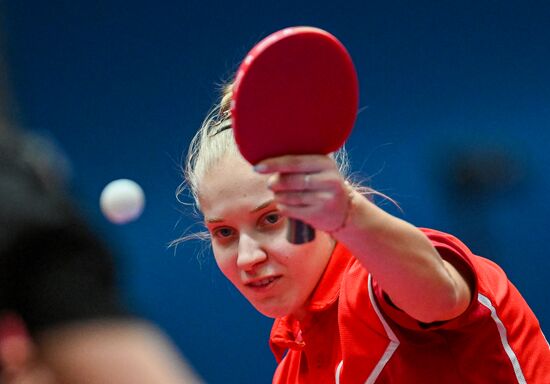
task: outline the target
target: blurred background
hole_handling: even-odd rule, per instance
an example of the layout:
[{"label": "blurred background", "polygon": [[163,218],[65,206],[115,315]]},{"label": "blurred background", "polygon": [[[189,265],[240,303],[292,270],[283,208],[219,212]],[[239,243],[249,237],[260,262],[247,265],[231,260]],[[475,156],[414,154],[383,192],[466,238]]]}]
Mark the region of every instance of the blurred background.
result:
[{"label": "blurred background", "polygon": [[[173,249],[166,245],[184,233],[202,229],[190,206],[178,204],[174,193],[181,180],[180,163],[191,137],[218,96],[219,87],[233,72],[248,50],[267,34],[291,25],[313,25],[330,31],[342,41],[352,55],[360,78],[361,110],[348,146],[357,175],[399,202],[402,212],[387,204],[385,208],[416,225],[436,228],[457,235],[476,253],[497,261],[519,288],[539,318],[546,333],[550,332],[550,310],[545,303],[549,295],[550,181],[550,3],[543,1],[315,1],[227,2],[203,0],[169,1],[80,0],[76,1],[0,0],[0,100],[2,117],[51,141],[64,154],[63,167],[86,213],[119,252],[124,292],[135,309],[163,327],[208,383],[269,383],[275,364],[267,343],[271,321],[256,312],[218,272],[208,245],[192,241]],[[121,227],[108,223],[100,214],[98,200],[104,185],[116,178],[131,178],[143,186],[147,200],[145,212],[138,221]]]}]

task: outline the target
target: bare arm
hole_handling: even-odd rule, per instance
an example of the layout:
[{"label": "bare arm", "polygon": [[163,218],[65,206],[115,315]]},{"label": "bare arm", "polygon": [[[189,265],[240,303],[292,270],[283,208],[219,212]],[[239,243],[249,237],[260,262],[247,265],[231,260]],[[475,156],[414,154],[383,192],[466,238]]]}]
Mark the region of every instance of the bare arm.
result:
[{"label": "bare arm", "polygon": [[376,279],[395,304],[414,318],[424,323],[451,319],[463,313],[470,302],[471,294],[468,284],[453,266],[442,259],[427,237],[416,227],[384,211],[357,192],[352,192],[339,173],[333,160],[326,156],[318,155],[285,156],[264,161],[257,169],[260,173],[274,173],[269,182],[281,210],[285,215],[306,221],[316,228],[331,233],[334,238],[347,246]]},{"label": "bare arm", "polygon": [[465,280],[451,264],[442,259],[425,234],[412,225],[385,212],[357,192],[353,192],[348,219],[345,227],[335,233],[335,238],[345,244],[368,269],[391,298],[394,304],[419,321],[430,322],[451,319],[463,313],[468,306],[471,298],[470,288]]}]

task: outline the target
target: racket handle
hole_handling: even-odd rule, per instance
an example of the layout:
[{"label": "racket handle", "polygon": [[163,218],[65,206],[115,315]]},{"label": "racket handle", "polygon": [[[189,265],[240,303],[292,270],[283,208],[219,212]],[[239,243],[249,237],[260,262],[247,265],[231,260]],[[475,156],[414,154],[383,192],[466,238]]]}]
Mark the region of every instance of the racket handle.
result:
[{"label": "racket handle", "polygon": [[289,219],[288,224],[287,235],[287,239],[290,243],[295,244],[303,244],[314,240],[315,236],[315,229],[302,221],[294,219]]}]

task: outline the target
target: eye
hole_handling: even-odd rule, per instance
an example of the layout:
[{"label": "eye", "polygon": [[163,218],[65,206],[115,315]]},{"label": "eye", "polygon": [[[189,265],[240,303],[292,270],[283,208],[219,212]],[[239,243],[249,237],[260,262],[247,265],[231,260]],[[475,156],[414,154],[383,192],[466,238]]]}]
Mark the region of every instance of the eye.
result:
[{"label": "eye", "polygon": [[277,224],[282,221],[283,218],[281,214],[277,212],[270,212],[268,213],[262,217],[262,221],[261,219],[262,224],[271,226]]},{"label": "eye", "polygon": [[232,228],[226,227],[221,227],[213,230],[213,236],[221,239],[225,239],[231,237],[234,233],[235,232]]}]

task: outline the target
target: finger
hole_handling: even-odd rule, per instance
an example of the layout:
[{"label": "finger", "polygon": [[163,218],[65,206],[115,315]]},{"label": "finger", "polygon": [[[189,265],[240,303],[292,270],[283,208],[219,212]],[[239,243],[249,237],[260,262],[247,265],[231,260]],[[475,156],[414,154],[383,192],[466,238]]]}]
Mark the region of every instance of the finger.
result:
[{"label": "finger", "polygon": [[307,190],[314,189],[319,185],[313,180],[316,175],[309,173],[304,174],[302,173],[287,173],[285,174],[277,173],[268,178],[268,188],[275,192],[284,191],[302,191]]},{"label": "finger", "polygon": [[337,189],[344,181],[338,172],[335,170],[334,172],[306,173],[307,174],[295,173],[278,173],[271,176],[268,180],[268,186],[273,192],[286,191],[290,191],[323,190],[327,191]]},{"label": "finger", "polygon": [[255,165],[254,169],[256,172],[264,174],[277,172],[284,173],[313,173],[322,171],[327,169],[336,168],[334,160],[327,155],[287,155],[278,157],[267,159]]},{"label": "finger", "polygon": [[275,201],[280,212],[285,216],[303,221],[318,229],[330,232],[342,227],[345,222],[349,212],[352,193],[348,186],[346,189],[333,191],[288,191],[275,193]]},{"label": "finger", "polygon": [[286,191],[275,193],[275,200],[276,204],[281,204],[287,206],[298,207],[311,206],[315,206],[324,205],[328,201],[333,198],[334,195],[332,193],[323,191]]},{"label": "finger", "polygon": [[346,218],[346,211],[342,209],[333,209],[334,214],[326,215],[327,209],[314,205],[309,205],[295,206],[279,204],[277,206],[280,212],[285,216],[290,218],[302,220],[317,229],[329,232],[331,232],[335,229],[341,227]]},{"label": "finger", "polygon": [[280,212],[285,216],[290,218],[297,219],[301,220],[319,229],[323,229],[323,224],[319,225],[317,218],[323,215],[319,211],[319,207],[312,205],[292,205],[278,204],[277,206]]}]

